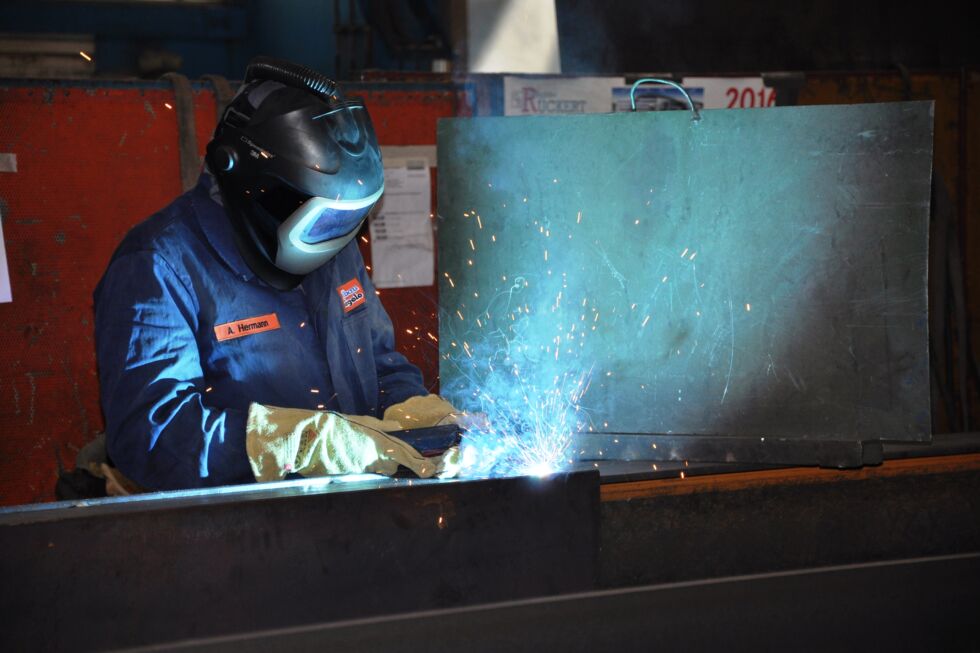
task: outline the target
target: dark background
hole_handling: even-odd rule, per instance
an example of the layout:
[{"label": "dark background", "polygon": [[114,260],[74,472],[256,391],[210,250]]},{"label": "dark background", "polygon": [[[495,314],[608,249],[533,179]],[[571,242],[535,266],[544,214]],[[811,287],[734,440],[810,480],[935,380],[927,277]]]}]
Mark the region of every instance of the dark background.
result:
[{"label": "dark background", "polygon": [[[756,73],[764,71],[853,71],[909,69],[953,69],[980,63],[980,39],[975,38],[976,24],[958,3],[825,0],[818,2],[691,0],[556,0],[563,74],[586,74],[660,71],[678,73]],[[251,56],[261,53],[292,59],[347,80],[366,70],[431,71],[433,59],[447,60],[456,72],[465,72],[465,2],[458,0],[242,0],[223,2],[4,1],[0,3],[0,34],[93,34],[96,46],[95,74],[152,76],[173,68],[193,77],[210,72],[236,79]],[[152,67],[146,56],[141,67],[140,55],[147,52],[169,55]]]}]

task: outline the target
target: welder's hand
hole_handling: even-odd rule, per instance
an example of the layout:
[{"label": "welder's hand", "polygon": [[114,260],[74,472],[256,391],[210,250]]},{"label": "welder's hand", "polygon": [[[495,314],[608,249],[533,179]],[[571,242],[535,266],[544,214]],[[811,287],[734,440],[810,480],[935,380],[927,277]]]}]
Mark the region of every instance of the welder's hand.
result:
[{"label": "welder's hand", "polygon": [[428,427],[454,423],[465,429],[486,429],[488,423],[486,415],[482,413],[467,413],[457,409],[450,403],[438,395],[431,394],[424,396],[416,396],[389,407],[384,414],[384,421],[392,420],[397,421],[403,428],[408,429]]},{"label": "welder's hand", "polygon": [[408,429],[420,428],[455,423],[457,416],[461,414],[454,406],[438,395],[431,394],[423,396],[414,396],[400,403],[392,405],[384,412],[384,421],[394,420],[400,424],[401,428]]},{"label": "welder's hand", "polygon": [[381,420],[368,416],[351,416],[333,412],[283,408],[252,403],[249,408],[246,431],[246,449],[256,479],[261,482],[279,480],[289,473],[311,476],[369,473],[393,475],[401,464],[422,478],[452,476],[458,472],[459,451],[455,446],[438,457],[426,458],[406,443],[388,433],[401,429],[399,422],[392,420]]}]

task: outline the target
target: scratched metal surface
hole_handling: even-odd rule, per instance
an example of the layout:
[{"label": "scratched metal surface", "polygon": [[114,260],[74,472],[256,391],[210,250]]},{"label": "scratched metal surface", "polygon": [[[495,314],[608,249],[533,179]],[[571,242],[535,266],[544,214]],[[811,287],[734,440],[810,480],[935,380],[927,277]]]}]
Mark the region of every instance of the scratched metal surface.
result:
[{"label": "scratched metal surface", "polygon": [[932,102],[858,105],[705,111],[698,123],[686,112],[441,120],[438,135],[439,161],[440,346],[443,392],[466,405],[478,393],[511,395],[544,389],[560,374],[586,374],[591,382],[577,413],[594,432],[841,438],[928,439],[929,405],[926,272],[933,122]]}]

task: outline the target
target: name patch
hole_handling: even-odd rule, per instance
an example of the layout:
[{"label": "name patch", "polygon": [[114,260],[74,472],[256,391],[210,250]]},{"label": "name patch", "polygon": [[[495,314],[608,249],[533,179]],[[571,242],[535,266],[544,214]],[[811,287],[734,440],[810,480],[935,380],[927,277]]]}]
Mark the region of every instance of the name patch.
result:
[{"label": "name patch", "polygon": [[348,313],[366,302],[365,293],[358,279],[355,278],[336,288],[340,296],[345,314]]},{"label": "name patch", "polygon": [[262,332],[279,329],[280,325],[276,313],[269,314],[214,326],[214,329],[218,341],[221,341],[233,339]]}]

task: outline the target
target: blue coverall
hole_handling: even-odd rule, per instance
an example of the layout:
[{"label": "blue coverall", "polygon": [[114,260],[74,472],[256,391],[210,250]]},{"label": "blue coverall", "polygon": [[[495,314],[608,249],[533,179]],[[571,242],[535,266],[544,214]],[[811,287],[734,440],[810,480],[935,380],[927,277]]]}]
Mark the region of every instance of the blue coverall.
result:
[{"label": "blue coverall", "polygon": [[[190,488],[255,481],[245,451],[246,414],[251,402],[287,407],[335,410],[346,414],[381,416],[388,406],[426,392],[420,371],[394,350],[393,328],[367,274],[355,239],[327,264],[309,275],[294,291],[278,291],[254,276],[236,249],[228,215],[209,193],[213,179],[205,173],[196,187],[130,231],[119,246],[94,294],[96,344],[109,458],[125,475],[148,489]],[[215,327],[227,328],[274,314],[280,327],[219,340]],[[350,288],[352,279],[358,281],[366,300],[345,312],[339,289]]]}]

